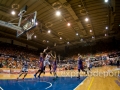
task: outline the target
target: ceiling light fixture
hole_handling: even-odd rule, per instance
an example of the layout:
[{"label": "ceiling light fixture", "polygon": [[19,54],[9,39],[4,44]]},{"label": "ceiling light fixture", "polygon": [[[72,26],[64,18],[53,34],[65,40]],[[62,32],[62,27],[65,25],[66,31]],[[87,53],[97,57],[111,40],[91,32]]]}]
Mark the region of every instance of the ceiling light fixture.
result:
[{"label": "ceiling light fixture", "polygon": [[56,11],[56,16],[60,16],[61,14],[61,12],[60,11]]},{"label": "ceiling light fixture", "polygon": [[107,34],[104,35],[107,36]]},{"label": "ceiling light fixture", "polygon": [[62,37],[59,38],[62,39]]},{"label": "ceiling light fixture", "polygon": [[15,11],[11,11],[11,14],[14,15],[17,13]]},{"label": "ceiling light fixture", "polygon": [[69,42],[66,43],[69,44]]},{"label": "ceiling light fixture", "polygon": [[90,20],[87,18],[85,18],[85,21],[88,22]]},{"label": "ceiling light fixture", "polygon": [[67,22],[67,26],[70,26],[72,24],[68,23]]},{"label": "ceiling light fixture", "polygon": [[48,33],[51,33],[51,30],[48,30]]},{"label": "ceiling light fixture", "polygon": [[107,3],[109,1],[107,0],[103,0]]},{"label": "ceiling light fixture", "polygon": [[108,27],[105,28],[108,29]]},{"label": "ceiling light fixture", "polygon": [[56,43],[54,43],[54,46],[56,46]]},{"label": "ceiling light fixture", "polygon": [[91,37],[94,38],[94,36]]},{"label": "ceiling light fixture", "polygon": [[81,5],[78,5],[78,7],[81,7]]},{"label": "ceiling light fixture", "polygon": [[36,35],[33,37],[36,38]]},{"label": "ceiling light fixture", "polygon": [[83,39],[80,40],[83,41]]},{"label": "ceiling light fixture", "polygon": [[78,36],[78,33],[75,34]]},{"label": "ceiling light fixture", "polygon": [[38,22],[36,22],[36,25],[38,25]]},{"label": "ceiling light fixture", "polygon": [[92,32],[92,30],[89,31]]}]

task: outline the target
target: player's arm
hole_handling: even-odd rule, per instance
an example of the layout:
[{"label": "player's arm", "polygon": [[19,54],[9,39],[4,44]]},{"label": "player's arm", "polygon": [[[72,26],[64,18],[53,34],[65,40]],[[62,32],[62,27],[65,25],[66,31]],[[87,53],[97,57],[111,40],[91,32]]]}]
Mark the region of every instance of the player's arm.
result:
[{"label": "player's arm", "polygon": [[54,52],[55,57],[56,59],[56,52]]},{"label": "player's arm", "polygon": [[44,52],[45,54],[48,49],[48,46],[45,50],[44,48],[43,54]]},{"label": "player's arm", "polygon": [[55,58],[52,53],[51,52],[51,57],[54,58]]},{"label": "player's arm", "polygon": [[55,54],[54,55],[51,53],[52,58],[56,58],[56,53],[54,51]]}]

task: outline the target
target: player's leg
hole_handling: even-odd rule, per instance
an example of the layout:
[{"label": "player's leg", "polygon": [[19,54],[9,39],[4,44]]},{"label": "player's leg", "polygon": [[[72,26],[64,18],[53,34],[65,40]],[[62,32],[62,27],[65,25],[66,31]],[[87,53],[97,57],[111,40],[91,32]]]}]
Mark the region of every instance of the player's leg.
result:
[{"label": "player's leg", "polygon": [[25,72],[23,70],[22,70],[19,75],[17,79],[21,78],[19,77]]},{"label": "player's leg", "polygon": [[57,75],[55,71],[53,72],[55,79]]},{"label": "player's leg", "polygon": [[83,72],[85,72],[86,75],[87,73],[86,69],[85,71],[82,65],[80,68]]},{"label": "player's leg", "polygon": [[50,73],[51,74],[52,74],[51,69],[51,65],[49,65]]},{"label": "player's leg", "polygon": [[86,73],[84,74],[88,74],[89,73],[90,75],[90,66],[88,67],[87,65],[86,70],[85,72],[84,68],[82,71]]},{"label": "player's leg", "polygon": [[44,64],[43,71],[44,75],[45,73],[45,69],[47,64],[46,59],[43,64]]},{"label": "player's leg", "polygon": [[117,62],[117,68],[119,68],[120,64],[119,59]]},{"label": "player's leg", "polygon": [[53,72],[54,76],[53,80],[54,80],[58,77],[57,76],[56,72]]},{"label": "player's leg", "polygon": [[53,73],[55,78],[57,78],[58,77],[56,71],[57,68],[55,67],[53,67]]},{"label": "player's leg", "polygon": [[49,61],[47,61],[48,66],[49,64],[50,74],[52,74],[51,67],[51,65]]},{"label": "player's leg", "polygon": [[43,72],[43,70],[40,70],[39,73],[38,78],[40,78],[40,76]]},{"label": "player's leg", "polygon": [[80,69],[78,69],[78,77],[76,78],[80,78]]},{"label": "player's leg", "polygon": [[90,65],[88,68],[89,72],[90,70]]},{"label": "player's leg", "polygon": [[36,77],[36,75],[40,72],[40,68],[34,75],[35,79]]},{"label": "player's leg", "polygon": [[27,72],[23,72],[25,73],[23,79],[25,78],[28,72],[26,71]]},{"label": "player's leg", "polygon": [[87,74],[87,71],[82,68],[81,70],[86,73],[84,74]]},{"label": "player's leg", "polygon": [[25,73],[23,79],[25,78],[28,72],[28,70],[29,69],[25,68],[24,73]]}]

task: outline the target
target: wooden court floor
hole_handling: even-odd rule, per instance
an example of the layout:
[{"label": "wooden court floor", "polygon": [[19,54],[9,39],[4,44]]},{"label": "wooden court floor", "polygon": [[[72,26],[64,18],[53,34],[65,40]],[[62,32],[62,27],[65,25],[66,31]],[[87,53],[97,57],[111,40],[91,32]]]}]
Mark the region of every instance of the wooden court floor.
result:
[{"label": "wooden court floor", "polygon": [[[86,75],[82,72],[81,71],[81,76],[87,76],[87,78],[74,89],[77,90],[120,90],[120,69],[117,68],[113,66],[103,66],[105,67],[100,67],[92,68],[92,70]],[[60,77],[64,76],[62,77],[66,76],[67,78],[67,76],[73,78],[71,77],[76,77],[77,75],[77,71],[75,70],[66,70],[68,71],[63,71],[57,72],[58,76]],[[18,75],[19,74],[0,74],[0,79],[16,79]],[[54,76],[48,73],[45,73],[45,75],[43,74],[42,73],[41,77],[44,76]],[[28,74],[26,78],[33,78],[33,74]]]}]

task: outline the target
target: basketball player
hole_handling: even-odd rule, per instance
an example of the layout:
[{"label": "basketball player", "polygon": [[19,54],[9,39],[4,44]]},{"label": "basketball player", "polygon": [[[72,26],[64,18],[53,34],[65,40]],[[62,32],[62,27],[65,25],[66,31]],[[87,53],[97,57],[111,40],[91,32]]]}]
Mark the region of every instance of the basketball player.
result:
[{"label": "basketball player", "polygon": [[[24,80],[24,78],[25,78],[28,72],[28,62],[26,60],[23,61],[23,66],[22,67],[21,73],[19,75],[17,79],[18,81],[19,77],[23,74],[24,74],[23,80]],[[24,58],[25,59],[25,58]]]},{"label": "basketball player", "polygon": [[117,68],[119,68],[120,66],[120,57],[118,55],[117,57]]},{"label": "basketball player", "polygon": [[10,74],[11,73],[12,63],[10,62],[8,66],[9,66],[10,70]]},{"label": "basketball player", "polygon": [[83,68],[83,64],[81,55],[78,53],[78,77],[76,77],[80,79],[80,70],[81,70],[87,74],[87,70],[86,72]]},{"label": "basketball player", "polygon": [[[44,62],[44,74],[45,72],[46,65],[49,65],[50,73],[51,74],[52,74],[51,69],[51,65],[49,61],[51,57],[51,51],[49,51],[48,49],[50,48],[48,47],[45,49],[44,49],[43,53],[46,53],[46,57],[45,55]],[[46,52],[47,50],[48,50],[48,52]]]},{"label": "basketball player", "polygon": [[34,75],[35,79],[36,77],[36,76],[39,72],[38,78],[40,78],[40,76],[43,72],[44,69],[43,66],[44,68],[43,64],[44,60],[43,57],[43,53],[40,53],[40,58],[39,65],[39,69]]},{"label": "basketball player", "polygon": [[56,54],[56,52],[54,56],[51,54],[52,58],[53,58],[53,62],[52,66],[53,70],[54,78],[55,79],[58,77],[56,71],[57,67]]},{"label": "basketball player", "polygon": [[90,61],[88,56],[86,59],[86,65],[88,70],[90,70]]}]

